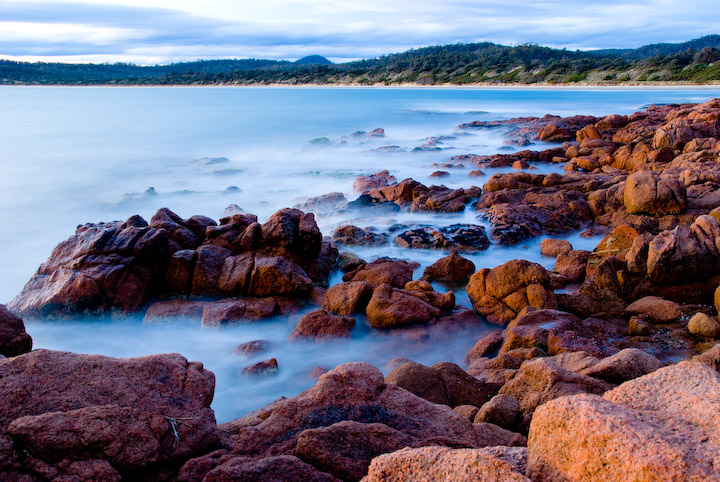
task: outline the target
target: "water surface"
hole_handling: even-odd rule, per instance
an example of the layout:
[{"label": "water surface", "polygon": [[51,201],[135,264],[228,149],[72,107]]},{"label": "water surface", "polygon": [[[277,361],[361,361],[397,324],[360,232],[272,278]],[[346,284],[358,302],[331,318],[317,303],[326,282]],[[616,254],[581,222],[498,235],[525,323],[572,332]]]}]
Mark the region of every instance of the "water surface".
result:
[{"label": "water surface", "polygon": [[[2,231],[0,238],[0,302],[9,303],[56,244],[72,234],[77,224],[125,219],[138,212],[148,220],[159,207],[168,207],[184,217],[199,213],[218,219],[232,203],[264,220],[279,209],[328,192],[342,192],[350,201],[358,195],[350,190],[355,177],[387,169],[400,180],[409,177],[429,185],[437,182],[428,176],[439,168],[431,166],[459,154],[490,154],[500,152],[504,139],[497,129],[458,135],[454,127],[463,122],[548,114],[629,114],[651,103],[701,102],[720,95],[720,88],[706,89],[633,90],[318,88],[100,88],[2,87],[0,122],[0,224]],[[308,373],[316,366],[331,368],[344,361],[367,361],[381,367],[394,357],[406,357],[427,364],[448,360],[461,363],[468,348],[485,333],[496,328],[485,324],[442,339],[419,340],[373,332],[360,320],[352,339],[322,343],[287,343],[287,336],[299,318],[295,316],[219,329],[203,329],[197,319],[161,324],[142,324],[140,318],[27,322],[36,347],[123,357],[175,351],[202,362],[217,375],[215,410],[220,421],[227,421],[282,396],[292,396],[315,383]],[[395,223],[423,223],[441,226],[462,222],[484,224],[471,209],[457,215],[411,213],[377,216],[360,213],[317,215],[318,224],[325,235],[346,222],[383,229]],[[511,248],[498,247],[470,256],[478,268],[495,266],[516,257],[532,260],[551,268],[555,260],[539,256],[539,239]],[[401,249],[391,244],[380,248],[358,248],[352,250],[367,260],[386,255],[420,262],[416,275],[446,252]],[[485,169],[485,177],[469,178],[470,165],[439,181],[452,188],[482,185],[491,174],[508,170]],[[248,364],[273,356],[279,360],[280,372],[271,376],[250,379],[239,372]],[[271,340],[272,350],[247,360],[234,355],[235,346],[254,339]],[[439,152],[411,152],[429,137],[446,136]],[[388,137],[372,140],[350,137],[353,132],[370,130],[383,127]],[[571,233],[568,237],[578,249],[591,249],[597,241]],[[399,145],[401,152],[379,153],[372,150],[387,145]],[[309,140],[327,136],[329,145],[310,145]],[[538,166],[538,172],[561,171],[562,166]],[[460,290],[457,301],[468,306],[467,296]]]}]

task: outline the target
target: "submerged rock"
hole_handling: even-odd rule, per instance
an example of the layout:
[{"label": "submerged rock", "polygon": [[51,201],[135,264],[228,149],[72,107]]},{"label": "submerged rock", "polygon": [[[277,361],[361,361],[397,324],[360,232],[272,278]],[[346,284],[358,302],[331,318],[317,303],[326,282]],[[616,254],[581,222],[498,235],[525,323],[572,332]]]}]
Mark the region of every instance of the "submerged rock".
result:
[{"label": "submerged rock", "polygon": [[398,246],[406,248],[435,249],[443,249],[452,248],[456,250],[474,252],[484,250],[489,247],[490,243],[485,231],[484,227],[477,225],[465,225],[458,224],[440,228],[424,227],[420,227],[406,231],[396,236],[394,241]]}]

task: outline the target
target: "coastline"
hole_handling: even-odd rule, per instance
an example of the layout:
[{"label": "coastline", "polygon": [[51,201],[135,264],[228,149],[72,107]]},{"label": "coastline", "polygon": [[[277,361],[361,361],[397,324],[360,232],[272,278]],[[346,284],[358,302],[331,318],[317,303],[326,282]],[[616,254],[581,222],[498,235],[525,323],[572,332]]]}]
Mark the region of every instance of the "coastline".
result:
[{"label": "coastline", "polygon": [[368,84],[352,83],[314,84],[310,83],[296,84],[273,83],[267,84],[207,84],[203,85],[195,84],[180,85],[162,84],[134,85],[102,84],[85,85],[41,84],[0,84],[0,88],[15,87],[44,87],[67,88],[292,88],[315,89],[407,89],[430,90],[619,90],[709,90],[720,89],[720,81],[699,84],[695,83],[669,82],[625,83],[571,83],[563,84],[541,83],[532,84],[502,83],[444,84],[425,85],[412,83],[394,84]]}]

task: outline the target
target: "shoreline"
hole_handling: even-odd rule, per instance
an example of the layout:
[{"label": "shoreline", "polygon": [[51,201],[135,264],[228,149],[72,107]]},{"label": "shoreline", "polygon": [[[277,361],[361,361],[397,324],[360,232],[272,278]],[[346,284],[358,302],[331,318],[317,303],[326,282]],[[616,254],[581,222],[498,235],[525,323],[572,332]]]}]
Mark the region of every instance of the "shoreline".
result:
[{"label": "shoreline", "polygon": [[441,84],[425,85],[408,83],[398,84],[361,84],[357,83],[329,84],[285,84],[281,83],[263,84],[210,84],[204,85],[192,84],[182,85],[160,84],[136,85],[101,84],[88,85],[36,84],[1,84],[0,88],[17,87],[92,88],[269,88],[332,89],[405,89],[432,90],[711,90],[720,89],[720,80],[709,83],[654,82],[642,83],[621,83],[609,84],[579,83],[557,84],[543,83],[531,84],[501,83],[449,84]]}]

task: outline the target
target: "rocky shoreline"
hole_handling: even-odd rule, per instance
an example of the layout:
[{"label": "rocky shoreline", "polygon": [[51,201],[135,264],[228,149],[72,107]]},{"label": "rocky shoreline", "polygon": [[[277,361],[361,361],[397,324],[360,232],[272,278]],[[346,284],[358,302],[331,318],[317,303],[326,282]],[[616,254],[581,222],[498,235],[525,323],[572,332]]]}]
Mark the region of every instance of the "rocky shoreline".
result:
[{"label": "rocky shoreline", "polygon": [[[522,480],[545,481],[618,480],[720,480],[720,321],[720,99],[700,104],[653,106],[631,115],[526,118],[463,124],[457,130],[502,129],[511,144],[554,143],[556,147],[485,156],[463,155],[448,159],[448,169],[461,163],[477,170],[511,166],[515,172],[492,175],[484,186],[453,189],[394,178],[388,170],[357,179],[353,187],[361,196],[350,203],[335,192],[277,212],[261,225],[252,214],[235,214],[217,221],[200,215],[186,219],[161,208],[149,222],[136,215],[124,222],[85,224],[58,246],[8,308],[0,307],[0,397],[5,408],[0,421],[0,479],[26,481],[164,480],[169,481],[292,480]],[[211,372],[177,354],[121,359],[33,349],[21,318],[52,318],[143,313],[146,321],[186,317],[199,319],[207,327],[293,314],[309,306],[290,338],[314,340],[350,336],[359,322],[384,331],[436,333],[486,321],[503,328],[477,341],[465,358],[465,367],[444,361],[429,367],[401,359],[387,376],[367,363],[347,363],[321,374],[316,385],[293,398],[281,399],[233,422],[217,424],[211,407],[216,380]],[[311,211],[357,210],[371,213],[476,211],[489,225],[459,224],[439,229],[428,225],[397,225],[385,231],[346,224],[324,239]],[[557,258],[553,271],[519,258],[492,268],[478,267],[462,255],[496,244],[511,246],[542,235],[541,254]],[[417,263],[388,258],[366,261],[352,253],[353,246],[379,245],[391,241],[402,248],[452,250],[416,278]],[[574,250],[569,242],[552,237],[579,230],[606,234],[593,251]],[[538,174],[531,167],[542,164],[564,165],[565,174]],[[465,289],[473,309],[457,305],[455,293],[439,286]],[[248,367],[248,374],[278,369],[273,359]],[[342,282],[329,287],[330,275],[342,270]],[[256,350],[261,341],[238,349]]]}]

